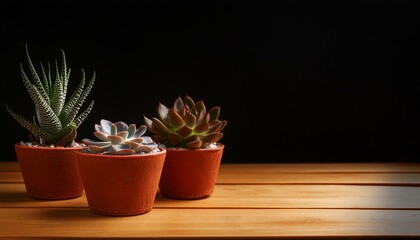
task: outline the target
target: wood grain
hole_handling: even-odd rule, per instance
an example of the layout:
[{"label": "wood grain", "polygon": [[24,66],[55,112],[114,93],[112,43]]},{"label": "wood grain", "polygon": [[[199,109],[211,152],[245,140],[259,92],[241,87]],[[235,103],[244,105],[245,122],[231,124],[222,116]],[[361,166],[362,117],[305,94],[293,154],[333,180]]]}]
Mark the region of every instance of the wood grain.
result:
[{"label": "wood grain", "polygon": [[[272,164],[268,163],[262,164],[253,163],[247,164],[241,163],[235,164],[222,162],[220,172],[228,171],[230,173],[240,172],[244,174],[261,171],[273,173],[314,173],[319,172],[323,173],[352,172],[365,172],[372,173],[377,172],[410,173],[420,173],[420,164],[411,162],[385,163],[290,163]],[[5,172],[16,172],[20,171],[19,167],[17,162],[0,162],[0,171]]]},{"label": "wood grain", "polygon": [[[169,199],[163,197],[158,194],[154,205],[155,208],[293,208],[297,209],[314,208],[340,208],[371,209],[416,209],[420,210],[420,188],[413,187],[375,186],[319,185],[280,185],[276,186],[266,185],[217,185],[213,194],[210,198],[191,201],[185,201]],[[0,207],[63,207],[67,208],[88,207],[85,195],[79,198],[59,201],[43,201],[30,198],[26,195],[25,189],[23,184],[0,184]]]},{"label": "wood grain", "polygon": [[[308,184],[306,185],[315,184],[347,184],[370,185],[374,184],[383,185],[397,185],[420,186],[420,174],[414,173],[280,173],[260,170],[257,172],[241,173],[235,172],[223,171],[219,173],[217,181],[218,184]],[[23,183],[23,179],[20,172],[0,172],[0,183]]]},{"label": "wood grain", "polygon": [[0,183],[23,183],[23,178],[21,172],[1,172],[0,170]]},{"label": "wood grain", "polygon": [[0,172],[19,172],[20,170],[18,163],[19,162],[0,162]]},{"label": "wood grain", "polygon": [[271,174],[282,173],[376,173],[380,172],[405,173],[420,173],[420,164],[411,162],[391,163],[290,163],[272,164],[268,163],[262,164],[255,163],[245,164],[241,163],[237,164],[224,164],[222,160],[220,173],[224,173],[225,170],[230,174],[240,173],[245,174],[263,171]]},{"label": "wood grain", "polygon": [[416,173],[275,173],[268,171],[261,170],[247,173],[242,173],[234,172],[230,173],[221,172],[218,177],[217,182],[219,184],[301,184],[305,185],[318,184],[330,184],[375,185],[403,185],[420,186],[420,174]]},{"label": "wood grain", "polygon": [[0,208],[0,225],[2,229],[0,237],[69,237],[73,236],[92,237],[146,238],[177,237],[247,237],[314,236],[396,236],[400,235],[411,236],[420,236],[420,211],[372,210],[301,210],[273,209],[269,211],[258,209],[155,209],[146,214],[130,217],[106,217],[93,214],[86,209],[76,209],[54,208],[45,209],[17,208]]}]

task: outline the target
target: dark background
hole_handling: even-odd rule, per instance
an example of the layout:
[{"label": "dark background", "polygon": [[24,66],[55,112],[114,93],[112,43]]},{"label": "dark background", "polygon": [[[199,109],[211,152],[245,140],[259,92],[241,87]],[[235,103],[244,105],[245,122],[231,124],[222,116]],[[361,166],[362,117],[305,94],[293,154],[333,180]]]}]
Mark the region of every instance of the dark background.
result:
[{"label": "dark background", "polygon": [[30,117],[34,114],[33,105],[21,81],[18,64],[25,63],[24,44],[28,43],[33,62],[52,60],[60,56],[60,48],[66,52],[68,65],[72,68],[71,89],[79,82],[83,67],[89,76],[97,71],[97,81],[84,106],[94,99],[94,109],[79,129],[78,139],[86,137],[93,138],[93,126],[103,118],[113,121],[121,120],[139,125],[143,123],[143,115],[154,116],[158,101],[170,106],[176,97],[187,94],[196,100],[203,99],[208,108],[221,105],[221,119],[229,120],[221,142],[226,145],[223,162],[352,162],[418,161],[420,157],[420,98],[420,19],[419,4],[414,1],[307,1],[150,1],[81,1],[0,1],[0,63],[2,135],[1,139],[2,161],[15,161],[13,143],[27,139],[27,133],[4,109],[5,102],[21,114]]}]

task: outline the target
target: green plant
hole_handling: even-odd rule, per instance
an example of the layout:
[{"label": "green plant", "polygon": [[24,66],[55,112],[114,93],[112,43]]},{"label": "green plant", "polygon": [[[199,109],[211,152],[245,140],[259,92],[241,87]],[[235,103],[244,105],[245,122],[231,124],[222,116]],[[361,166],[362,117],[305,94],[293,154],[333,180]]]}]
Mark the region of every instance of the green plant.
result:
[{"label": "green plant", "polygon": [[224,136],[221,132],[227,124],[227,120],[219,120],[220,108],[219,106],[211,108],[207,113],[204,102],[201,100],[195,103],[193,99],[186,95],[182,100],[179,96],[175,101],[172,108],[167,107],[160,102],[157,108],[157,114],[158,118],[154,117],[150,119],[144,116],[144,120],[145,124],[154,135],[152,136],[153,140],[169,147],[181,147],[191,149],[197,149],[211,143],[219,141]]},{"label": "green plant", "polygon": [[113,123],[108,120],[102,119],[99,125],[95,123],[95,130],[94,135],[102,141],[96,141],[86,138],[81,141],[89,147],[85,150],[91,153],[96,153],[116,155],[128,155],[140,153],[148,153],[157,150],[158,145],[148,136],[143,136],[147,129],[146,125],[142,125],[136,129],[136,124],[131,124],[128,126],[125,122],[120,121]]},{"label": "green plant", "polygon": [[94,102],[93,100],[84,111],[78,115],[78,113],[95,82],[96,72],[85,88],[85,73],[83,69],[81,80],[69,99],[66,98],[71,70],[67,68],[65,54],[61,49],[62,56],[60,65],[55,59],[55,73],[53,77],[51,75],[51,69],[49,61],[46,72],[42,61],[40,64],[41,76],[36,70],[30,58],[27,46],[25,46],[27,60],[32,79],[32,83],[29,79],[23,68],[22,63],[20,66],[22,79],[25,87],[35,107],[36,113],[32,121],[18,114],[6,105],[7,110],[13,118],[17,120],[20,124],[30,132],[39,144],[53,144],[57,146],[68,146],[76,139],[77,130],[93,108]]}]

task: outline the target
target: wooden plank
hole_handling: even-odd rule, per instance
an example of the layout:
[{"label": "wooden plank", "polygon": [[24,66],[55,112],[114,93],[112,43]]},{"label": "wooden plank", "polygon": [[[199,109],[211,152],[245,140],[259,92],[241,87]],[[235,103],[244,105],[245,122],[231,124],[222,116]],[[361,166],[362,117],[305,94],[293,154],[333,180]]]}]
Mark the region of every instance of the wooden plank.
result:
[{"label": "wooden plank", "polygon": [[18,163],[19,162],[0,162],[0,172],[19,172],[20,170]]},{"label": "wooden plank", "polygon": [[56,208],[40,209],[20,208],[16,209],[0,208],[0,225],[2,229],[0,237],[7,238],[31,237],[46,238],[76,237],[91,238],[110,238],[114,237],[125,238],[149,238],[218,237],[222,238],[231,237],[287,237],[348,236],[420,236],[420,211],[370,210],[304,210],[282,209],[154,209],[150,212],[143,215],[128,217],[106,217],[93,214],[86,209],[74,209]]},{"label": "wooden plank", "polygon": [[23,183],[23,178],[21,172],[0,172],[0,183]]},{"label": "wooden plank", "polygon": [[[191,201],[174,200],[165,198],[158,195],[154,204],[154,208],[280,208],[300,208],[304,209],[309,208],[343,208],[366,209],[413,209],[420,210],[420,188],[413,187],[378,186],[324,185],[217,185],[214,192],[210,198]],[[74,199],[58,201],[44,201],[32,199],[27,196],[23,184],[0,184],[0,207],[30,207],[34,208],[45,207],[62,207],[69,208],[88,207],[86,197],[84,196]]]},{"label": "wooden plank", "polygon": [[259,171],[242,172],[230,172],[226,171],[220,172],[217,181],[218,184],[306,184],[336,184],[379,185],[401,185],[420,186],[420,173],[280,173]]},{"label": "wooden plank", "polygon": [[374,173],[383,172],[387,173],[391,172],[396,173],[420,173],[420,163],[409,162],[389,163],[274,163],[270,164],[268,163],[232,164],[223,164],[222,161],[220,172],[228,171],[230,173],[240,173],[261,172],[273,174],[288,173],[364,173]]},{"label": "wooden plank", "polygon": [[[348,184],[369,185],[373,184],[384,185],[407,185],[420,186],[420,173],[278,173],[258,171],[244,173],[223,171],[219,173],[217,181],[218,184]],[[0,183],[23,183],[23,179],[20,172],[0,172]]]},{"label": "wooden plank", "polygon": [[[247,172],[263,172],[275,174],[278,173],[317,173],[360,172],[372,172],[415,173],[420,173],[420,163],[408,162],[401,162],[397,163],[261,163],[242,164],[222,163],[219,171],[222,173],[225,171],[236,173],[235,172],[249,173]],[[15,172],[20,170],[17,162],[0,162],[0,172]]]}]

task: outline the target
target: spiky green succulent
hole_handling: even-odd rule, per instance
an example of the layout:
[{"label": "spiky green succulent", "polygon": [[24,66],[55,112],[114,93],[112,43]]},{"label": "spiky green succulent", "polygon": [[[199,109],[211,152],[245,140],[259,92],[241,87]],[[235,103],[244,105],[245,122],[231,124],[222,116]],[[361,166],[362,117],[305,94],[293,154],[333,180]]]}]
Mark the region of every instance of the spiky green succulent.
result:
[{"label": "spiky green succulent", "polygon": [[158,148],[158,146],[149,136],[143,136],[147,129],[146,125],[142,125],[137,129],[135,124],[128,125],[121,121],[114,123],[108,120],[102,119],[99,125],[95,123],[95,130],[94,134],[100,141],[96,141],[86,138],[81,141],[88,146],[87,152],[94,153],[116,155],[128,155],[142,153],[149,153]]},{"label": "spiky green succulent", "polygon": [[175,101],[172,108],[169,108],[161,103],[160,102],[157,108],[157,117],[150,119],[144,116],[144,121],[149,130],[154,134],[152,137],[154,141],[165,145],[168,147],[181,147],[191,149],[197,149],[210,143],[218,142],[223,136],[221,132],[227,124],[227,120],[219,120],[220,108],[219,106],[211,108],[207,113],[204,102],[201,100],[195,103],[193,99],[186,95],[182,100],[179,96]]},{"label": "spiky green succulent", "polygon": [[67,67],[65,53],[61,49],[61,64],[55,59],[55,71],[52,71],[49,61],[46,69],[42,63],[40,63],[40,71],[37,72],[30,58],[27,46],[26,46],[26,54],[31,80],[25,72],[22,65],[20,66],[22,79],[25,87],[34,105],[36,113],[32,121],[14,111],[6,105],[6,108],[10,115],[19,122],[21,126],[27,129],[39,144],[54,144],[58,146],[68,146],[73,142],[76,137],[78,128],[88,115],[93,108],[94,102],[93,100],[82,113],[78,114],[83,104],[94,84],[95,80],[95,71],[89,83],[85,87],[85,73],[83,69],[81,80],[76,88],[70,98],[66,99],[71,70]]}]

